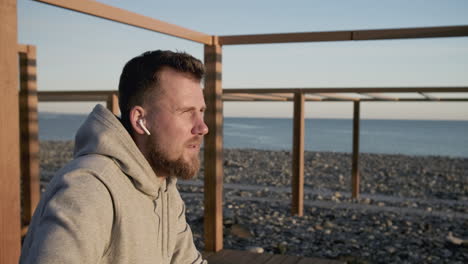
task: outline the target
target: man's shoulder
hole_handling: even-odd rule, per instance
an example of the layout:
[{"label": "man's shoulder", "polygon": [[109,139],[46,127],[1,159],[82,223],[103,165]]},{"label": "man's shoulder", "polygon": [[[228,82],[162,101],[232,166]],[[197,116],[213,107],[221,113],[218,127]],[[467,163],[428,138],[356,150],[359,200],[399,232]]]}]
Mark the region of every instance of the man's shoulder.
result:
[{"label": "man's shoulder", "polygon": [[110,158],[102,155],[94,154],[89,154],[75,158],[58,171],[57,170],[57,174],[62,175],[68,174],[76,172],[87,174],[101,174],[110,170],[114,167],[116,168],[115,162]]},{"label": "man's shoulder", "polygon": [[67,163],[64,167],[57,171],[50,184],[52,185],[76,182],[84,182],[93,183],[101,182],[105,184],[111,178],[108,174],[115,174],[118,169],[115,163],[112,159],[105,156],[92,154],[78,157]]},{"label": "man's shoulder", "polygon": [[[71,206],[69,201],[73,201],[73,204],[77,206],[83,205],[90,206],[100,205],[104,201],[110,201],[110,196],[108,184],[101,179],[103,177],[97,177],[99,171],[105,171],[105,169],[99,166],[92,168],[94,167],[87,166],[88,159],[78,158],[71,161],[56,173],[52,179],[48,184],[46,190],[42,195],[41,202],[45,206],[53,200],[53,205],[57,205],[60,209],[67,204]],[[95,157],[95,161],[99,159]],[[106,166],[105,164],[100,166]]]},{"label": "man's shoulder", "polygon": [[76,168],[90,169],[95,170],[103,170],[110,165],[115,165],[115,163],[112,158],[103,155],[97,154],[86,154],[88,155],[79,156],[74,158],[66,167],[68,166]]}]

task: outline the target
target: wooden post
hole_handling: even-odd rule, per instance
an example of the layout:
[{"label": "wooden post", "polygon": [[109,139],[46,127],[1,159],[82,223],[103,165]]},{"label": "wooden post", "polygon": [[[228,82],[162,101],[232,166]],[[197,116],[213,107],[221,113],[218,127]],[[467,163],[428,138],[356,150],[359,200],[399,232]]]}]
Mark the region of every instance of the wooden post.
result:
[{"label": "wooden post", "polygon": [[359,161],[359,138],[360,134],[359,130],[360,116],[360,102],[355,100],[354,104],[353,127],[353,145],[352,168],[352,198],[359,199],[360,185]]},{"label": "wooden post", "polygon": [[204,166],[205,170],[204,185],[204,223],[205,245],[205,251],[217,252],[223,249],[223,218],[222,214],[223,184],[223,142],[222,140],[223,134],[222,130],[223,126],[223,110],[221,76],[222,68],[222,51],[221,46],[216,45],[217,40],[215,36],[213,41],[215,45],[205,45],[204,50],[204,58],[206,70],[205,85],[204,91],[207,107],[205,115],[205,121],[209,129],[209,133],[205,136],[204,147]]},{"label": "wooden post", "polygon": [[20,52],[20,95],[19,99],[20,131],[21,175],[22,209],[22,225],[26,227],[30,223],[32,216],[40,198],[40,182],[39,159],[38,124],[38,106],[36,74],[36,50],[35,46],[28,45],[26,48],[26,53]]},{"label": "wooden post", "polygon": [[18,263],[21,245],[20,226],[20,162],[19,129],[18,82],[19,72],[17,40],[17,0],[0,0],[0,114],[0,179],[0,264]]},{"label": "wooden post", "polygon": [[107,101],[106,100],[106,105],[107,109],[111,111],[114,115],[118,115],[120,111],[119,110],[118,98],[117,93],[113,92],[114,93],[109,94]]},{"label": "wooden post", "polygon": [[299,92],[294,94],[294,120],[293,143],[292,181],[292,214],[294,215],[303,216],[304,194],[304,107],[305,97],[303,93]]}]

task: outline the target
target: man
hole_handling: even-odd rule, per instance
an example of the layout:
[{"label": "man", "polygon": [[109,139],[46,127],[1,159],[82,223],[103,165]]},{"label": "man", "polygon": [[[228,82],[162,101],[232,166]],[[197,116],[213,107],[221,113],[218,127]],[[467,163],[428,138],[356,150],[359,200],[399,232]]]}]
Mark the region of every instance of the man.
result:
[{"label": "man", "polygon": [[187,54],[168,51],[155,51],[145,53],[129,61],[125,66],[121,75],[119,87],[120,120],[101,105],[96,106],[78,131],[75,140],[74,159],[57,173],[49,184],[36,210],[23,245],[20,263],[200,263],[206,263],[194,246],[191,230],[186,222],[184,204],[176,188],[176,178],[189,179],[197,173],[200,164],[198,155],[203,136],[209,132],[203,120],[205,104],[200,82],[204,74],[203,63]]}]

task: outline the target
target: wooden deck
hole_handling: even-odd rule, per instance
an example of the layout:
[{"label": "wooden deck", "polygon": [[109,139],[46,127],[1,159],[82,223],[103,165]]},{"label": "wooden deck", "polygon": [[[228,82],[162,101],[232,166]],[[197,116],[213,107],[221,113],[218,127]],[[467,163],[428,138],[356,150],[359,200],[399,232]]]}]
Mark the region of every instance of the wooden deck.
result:
[{"label": "wooden deck", "polygon": [[347,263],[343,261],[322,259],[316,258],[311,258],[292,256],[268,254],[267,253],[261,254],[235,250],[224,249],[216,253],[209,253],[205,252],[203,255],[205,259],[207,259],[209,264],[276,264],[342,264]]}]

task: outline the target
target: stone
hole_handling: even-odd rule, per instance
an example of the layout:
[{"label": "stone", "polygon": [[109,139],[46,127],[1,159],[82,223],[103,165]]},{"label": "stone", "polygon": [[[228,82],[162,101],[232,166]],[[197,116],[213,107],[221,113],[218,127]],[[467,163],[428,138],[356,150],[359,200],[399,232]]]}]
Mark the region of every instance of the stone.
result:
[{"label": "stone", "polygon": [[386,247],[385,249],[388,253],[392,254],[396,252],[396,248],[389,246],[390,247]]},{"label": "stone", "polygon": [[332,228],[334,227],[334,224],[332,222],[328,221],[326,221],[324,225],[325,227]]},{"label": "stone", "polygon": [[[462,220],[458,215],[468,214],[466,187],[466,158],[447,159],[440,157],[414,157],[398,155],[388,155],[362,154],[362,175],[365,180],[361,185],[363,197],[354,201],[348,198],[350,194],[349,185],[340,183],[348,181],[349,154],[305,152],[305,187],[313,190],[305,194],[313,198],[304,205],[304,217],[293,217],[290,213],[290,190],[285,188],[290,185],[290,151],[269,151],[224,149],[225,159],[232,161],[224,167],[226,188],[224,197],[225,209],[223,220],[233,225],[225,227],[225,248],[245,250],[262,247],[265,252],[328,258],[346,256],[355,256],[359,263],[463,263],[468,257],[465,247],[448,242],[445,238],[449,231],[461,239],[466,239],[468,220]],[[197,249],[204,249],[203,232],[203,170],[198,177],[196,186],[184,183],[179,190],[186,205],[186,216],[192,230]],[[313,206],[314,202],[332,199],[343,204],[338,208],[330,208],[320,203],[320,207]],[[43,167],[41,162],[41,175],[47,171],[54,171],[63,165],[49,161],[54,168]],[[253,186],[253,190],[243,188],[231,189],[227,184],[242,184]],[[397,209],[391,212],[377,205],[380,201]],[[373,192],[396,199],[385,200],[372,196]],[[427,188],[435,176],[438,182],[431,188]],[[265,186],[277,186],[286,189],[285,193],[275,188]],[[238,230],[244,230],[247,238],[238,235]],[[455,200],[455,204],[440,202],[441,200]],[[266,198],[261,202],[250,198],[254,197]],[[421,166],[426,167],[427,174],[421,173]],[[41,189],[47,183],[41,178]],[[441,171],[442,176],[437,176],[434,170]],[[242,200],[234,200],[244,192]],[[327,171],[323,170],[325,162],[329,166]],[[57,149],[56,156],[64,151]],[[433,211],[444,213],[440,216]],[[408,210],[408,214],[398,209]],[[241,172],[237,167],[246,170]]]},{"label": "stone", "polygon": [[447,249],[443,249],[442,252],[443,257],[447,258],[452,256],[452,252],[451,251]]},{"label": "stone", "polygon": [[248,248],[247,246],[245,250],[249,252],[261,254],[264,253],[264,249],[262,247],[250,246]]},{"label": "stone", "polygon": [[279,254],[280,254],[284,255],[288,250],[288,243],[284,241],[280,243],[277,246],[277,247]]},{"label": "stone", "polygon": [[232,234],[238,237],[246,239],[252,238],[253,236],[250,230],[246,227],[242,225],[238,224],[233,224],[230,229],[231,234]]},{"label": "stone", "polygon": [[240,196],[245,198],[246,197],[252,197],[252,193],[250,192],[245,191],[241,191],[240,194]]}]

